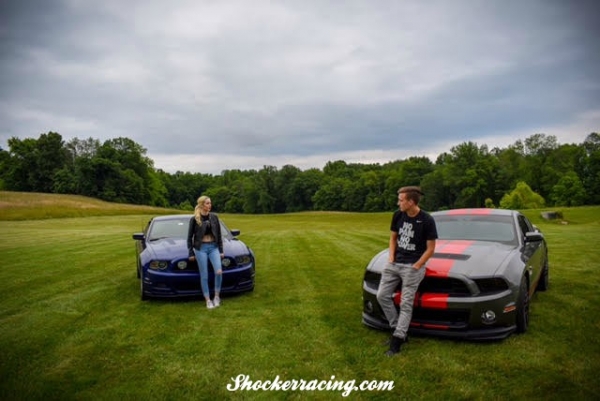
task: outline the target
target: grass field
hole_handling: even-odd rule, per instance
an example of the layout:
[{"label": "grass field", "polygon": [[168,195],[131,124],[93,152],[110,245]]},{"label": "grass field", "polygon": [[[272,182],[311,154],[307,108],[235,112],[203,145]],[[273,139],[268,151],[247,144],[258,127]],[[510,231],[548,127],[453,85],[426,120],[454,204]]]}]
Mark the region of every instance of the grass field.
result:
[{"label": "grass field", "polygon": [[[385,333],[363,327],[361,320],[361,283],[364,267],[373,254],[387,246],[390,213],[370,214],[330,213],[303,213],[279,215],[220,215],[229,227],[242,229],[241,239],[253,248],[257,257],[256,289],[252,293],[225,298],[222,307],[208,312],[200,299],[140,302],[132,235],[150,218],[147,210],[116,206],[111,215],[80,216],[88,201],[84,198],[54,197],[20,198],[4,192],[0,198],[0,400],[74,400],[343,399],[343,391],[227,391],[233,377],[248,375],[251,380],[321,380],[350,381],[394,381],[392,391],[353,391],[347,399],[460,400],[591,400],[599,397],[600,313],[600,207],[561,209],[567,224],[542,221],[537,210],[526,212],[544,232],[550,245],[550,291],[533,296],[529,332],[495,343],[471,343],[415,336],[401,354],[391,359],[383,356]],[[27,202],[31,219],[18,203]],[[37,213],[40,206],[56,212]],[[21,218],[15,219],[13,211],[19,209]]]}]

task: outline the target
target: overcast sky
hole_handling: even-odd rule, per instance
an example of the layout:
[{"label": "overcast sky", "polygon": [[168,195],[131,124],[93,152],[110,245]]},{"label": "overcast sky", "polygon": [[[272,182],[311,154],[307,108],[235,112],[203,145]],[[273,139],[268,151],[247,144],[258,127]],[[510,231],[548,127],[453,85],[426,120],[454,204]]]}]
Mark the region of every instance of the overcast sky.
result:
[{"label": "overcast sky", "polygon": [[323,167],[327,161],[379,163],[416,156],[434,157],[465,141],[504,147],[537,133],[555,135],[560,143],[581,143],[590,132],[600,132],[600,0],[395,0],[383,1],[270,0],[209,1],[149,0],[0,0],[0,147],[7,150],[9,137],[36,138],[50,131],[59,132],[64,140],[130,138],[145,148],[156,167],[169,172],[184,171],[218,174],[225,169],[253,169],[290,164],[302,169]]}]

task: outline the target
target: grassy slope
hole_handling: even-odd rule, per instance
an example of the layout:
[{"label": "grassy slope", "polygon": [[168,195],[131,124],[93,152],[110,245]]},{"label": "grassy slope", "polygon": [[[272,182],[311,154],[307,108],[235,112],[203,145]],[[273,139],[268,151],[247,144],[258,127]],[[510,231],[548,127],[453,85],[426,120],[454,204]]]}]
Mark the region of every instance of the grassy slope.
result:
[{"label": "grassy slope", "polygon": [[[534,295],[530,331],[499,343],[485,344],[414,338],[399,358],[383,358],[381,342],[386,334],[365,328],[360,321],[362,272],[371,255],[386,246],[390,214],[304,213],[275,216],[222,215],[230,227],[242,229],[242,239],[254,249],[258,257],[257,288],[253,293],[225,299],[223,307],[208,313],[198,300],[139,302],[131,233],[140,229],[149,215],[77,217],[88,201],[78,197],[74,207],[61,196],[49,207],[74,218],[37,220],[39,204],[30,207],[32,219],[0,222],[0,326],[0,399],[220,399],[232,397],[240,399],[340,399],[340,392],[227,392],[231,377],[246,373],[254,380],[292,379],[325,380],[394,380],[393,392],[353,392],[350,399],[593,399],[600,389],[596,377],[600,366],[597,357],[600,351],[598,313],[600,214],[599,207],[564,209],[566,224],[542,221],[538,211],[526,211],[549,239],[551,270],[550,291]],[[18,203],[28,202],[24,193]],[[136,206],[124,208],[128,214]]]},{"label": "grassy slope", "polygon": [[107,202],[83,196],[54,194],[0,191],[0,220],[29,220],[53,218],[80,217],[116,215],[176,213],[181,211],[138,205],[129,205]]}]

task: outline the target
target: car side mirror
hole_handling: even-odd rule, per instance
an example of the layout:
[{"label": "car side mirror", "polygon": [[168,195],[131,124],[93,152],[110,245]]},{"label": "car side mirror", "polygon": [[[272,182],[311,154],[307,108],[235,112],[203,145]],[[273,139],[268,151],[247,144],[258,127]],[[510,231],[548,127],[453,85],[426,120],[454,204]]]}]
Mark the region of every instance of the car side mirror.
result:
[{"label": "car side mirror", "polygon": [[145,235],[142,233],[134,233],[132,236],[132,237],[134,240],[138,240],[143,241],[145,239]]},{"label": "car side mirror", "polygon": [[235,237],[239,236],[241,232],[239,229],[233,229],[231,230],[230,230],[232,235]]},{"label": "car side mirror", "polygon": [[527,232],[525,235],[525,242],[533,242],[542,241],[544,238],[542,233],[540,232]]}]

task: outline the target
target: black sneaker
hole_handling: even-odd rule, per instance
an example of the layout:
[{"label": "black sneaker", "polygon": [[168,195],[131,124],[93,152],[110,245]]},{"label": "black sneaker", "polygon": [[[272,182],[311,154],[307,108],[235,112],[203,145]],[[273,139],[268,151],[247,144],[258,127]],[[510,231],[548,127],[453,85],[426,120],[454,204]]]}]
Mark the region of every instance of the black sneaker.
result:
[{"label": "black sneaker", "polygon": [[399,353],[401,350],[401,346],[405,341],[405,339],[403,338],[392,336],[390,340],[390,344],[389,345],[390,347],[388,351],[385,352],[386,356],[390,357],[394,355]]},{"label": "black sneaker", "polygon": [[[383,341],[381,344],[385,346],[390,346],[392,339],[395,336],[391,335],[390,336],[390,337]],[[402,343],[408,343],[409,341],[409,339],[407,335],[402,341],[404,342]]]}]

